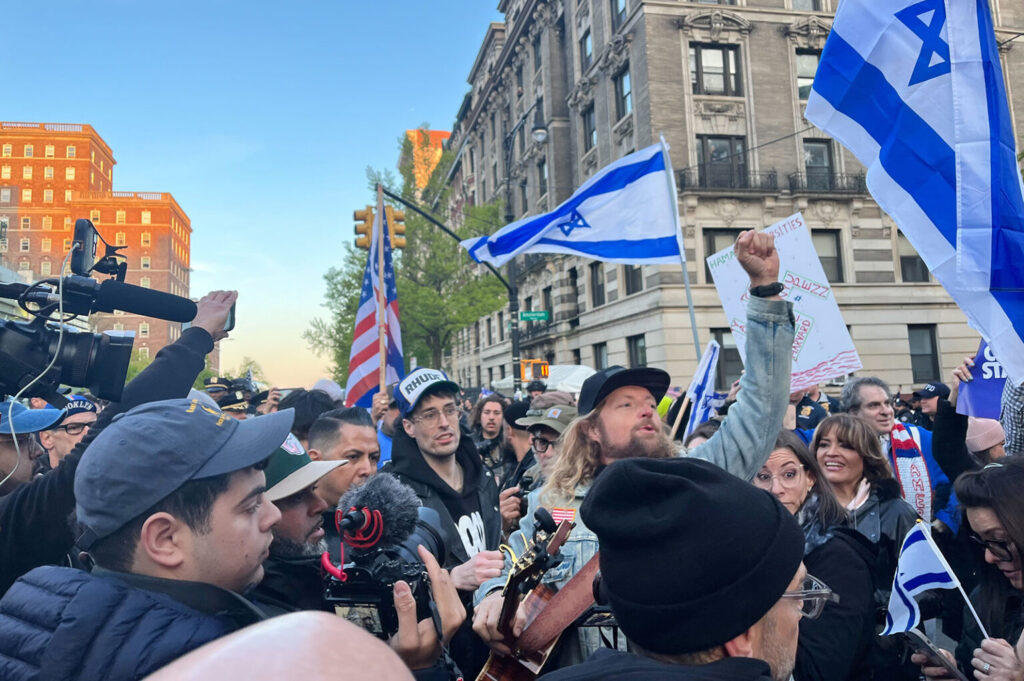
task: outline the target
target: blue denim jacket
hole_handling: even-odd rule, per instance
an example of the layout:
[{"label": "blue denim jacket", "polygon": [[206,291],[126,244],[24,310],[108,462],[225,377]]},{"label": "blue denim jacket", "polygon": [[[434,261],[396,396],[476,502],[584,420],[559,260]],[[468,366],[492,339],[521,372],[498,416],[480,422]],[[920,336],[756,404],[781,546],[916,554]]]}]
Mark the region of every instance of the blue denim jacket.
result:
[{"label": "blue denim jacket", "polygon": [[[751,297],[747,312],[746,370],[741,379],[741,389],[722,426],[714,436],[688,454],[715,464],[748,482],[764,464],[780,431],[788,402],[791,373],[791,356],[794,337],[794,321],[791,303]],[[574,500],[556,506],[558,510],[571,511],[576,525],[562,549],[563,562],[544,575],[541,582],[562,588],[598,551],[598,538],[579,517],[578,509],[590,486],[584,483],[576,488]],[[528,511],[520,522],[520,528],[509,537],[507,544],[518,557],[524,551],[534,532],[533,514],[539,506],[540,489],[528,494]],[[490,593],[503,587],[512,564],[507,554],[502,576],[483,582],[473,597],[476,605]],[[577,631],[580,641],[580,661],[602,646],[597,629]]]}]

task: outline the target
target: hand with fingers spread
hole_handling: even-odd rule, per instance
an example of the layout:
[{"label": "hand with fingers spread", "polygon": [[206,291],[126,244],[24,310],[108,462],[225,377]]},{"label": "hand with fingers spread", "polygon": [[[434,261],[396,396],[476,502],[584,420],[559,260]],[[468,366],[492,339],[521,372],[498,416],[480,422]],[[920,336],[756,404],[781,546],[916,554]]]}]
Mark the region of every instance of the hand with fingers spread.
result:
[{"label": "hand with fingers spread", "polygon": [[974,669],[974,677],[980,681],[1024,681],[1024,665],[1018,657],[1014,648],[1006,641],[1002,639],[986,639],[981,642],[981,647],[976,649],[971,663]]},{"label": "hand with fingers spread", "polygon": [[772,284],[778,281],[780,264],[779,257],[774,245],[774,236],[767,233],[748,230],[741,233],[737,239],[734,248],[738,261],[750,278],[750,287]]},{"label": "hand with fingers spread", "polygon": [[192,326],[205,329],[211,336],[215,342],[227,337],[228,333],[224,329],[232,306],[238,298],[238,291],[223,291],[219,290],[210,292],[197,303],[197,312],[195,317],[192,321]]},{"label": "hand with fingers spread", "polygon": [[441,654],[442,644],[446,645],[465,619],[466,611],[451,580],[449,573],[441,568],[432,554],[420,545],[417,550],[430,578],[431,592],[441,622],[442,640],[439,641],[433,618],[416,621],[416,603],[408,584],[403,581],[395,582],[393,596],[399,624],[397,633],[390,638],[389,645],[411,670],[428,668],[433,665]]},{"label": "hand with fingers spread", "polygon": [[479,587],[481,583],[489,579],[500,576],[504,563],[503,554],[499,551],[484,550],[477,553],[465,563],[455,567],[451,571],[452,580],[458,590],[465,591],[472,591]]}]

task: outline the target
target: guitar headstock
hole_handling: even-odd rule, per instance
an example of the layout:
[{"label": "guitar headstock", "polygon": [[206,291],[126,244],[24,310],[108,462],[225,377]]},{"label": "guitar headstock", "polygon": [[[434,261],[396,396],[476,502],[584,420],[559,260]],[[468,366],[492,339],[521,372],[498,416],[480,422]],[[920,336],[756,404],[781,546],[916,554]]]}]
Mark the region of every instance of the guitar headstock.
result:
[{"label": "guitar headstock", "polygon": [[[556,526],[545,509],[538,509],[536,516],[538,521],[533,540],[522,555],[516,560],[510,571],[502,595],[507,596],[516,592],[525,594],[537,585],[545,572],[558,564],[562,560],[559,551],[571,531],[575,526],[574,522],[564,520]],[[542,513],[548,516],[545,520],[541,517]]]}]

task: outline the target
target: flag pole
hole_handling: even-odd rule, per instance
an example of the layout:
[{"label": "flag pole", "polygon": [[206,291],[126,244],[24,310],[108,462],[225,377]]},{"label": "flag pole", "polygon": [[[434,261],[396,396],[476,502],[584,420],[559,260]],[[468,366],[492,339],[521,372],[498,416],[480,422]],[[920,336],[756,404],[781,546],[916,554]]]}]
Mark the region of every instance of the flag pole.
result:
[{"label": "flag pole", "polygon": [[690,399],[689,394],[684,394],[682,403],[676,417],[669,436],[669,440],[674,440],[681,424],[682,418]]},{"label": "flag pole", "polygon": [[[701,358],[701,346],[698,333],[685,253],[684,241],[679,213],[679,200],[673,171],[669,154],[669,148],[662,134],[659,138],[662,148],[662,152],[666,168],[672,206],[671,212],[675,224],[686,297],[697,362],[699,363]],[[675,427],[672,432],[674,437]]]},{"label": "flag pole", "polygon": [[386,384],[386,366],[387,362],[386,353],[387,316],[386,305],[386,294],[384,278],[384,251],[385,209],[383,201],[383,195],[382,184],[377,184],[377,221],[380,226],[376,236],[377,240],[378,278],[378,298],[377,305],[379,348],[379,387],[378,392],[384,392]]},{"label": "flag pole", "polygon": [[931,536],[930,527],[925,524],[921,519],[917,519],[917,523],[921,524],[926,540],[944,568],[955,579],[957,588],[963,597],[968,608],[975,619],[985,639],[990,638],[984,626],[971,601],[962,586],[959,579],[946,560],[943,554]]}]

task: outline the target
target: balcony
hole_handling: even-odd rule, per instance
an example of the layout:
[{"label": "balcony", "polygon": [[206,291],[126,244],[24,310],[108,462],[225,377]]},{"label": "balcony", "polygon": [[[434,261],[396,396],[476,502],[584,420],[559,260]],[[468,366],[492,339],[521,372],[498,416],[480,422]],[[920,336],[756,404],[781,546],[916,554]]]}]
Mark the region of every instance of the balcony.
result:
[{"label": "balcony", "polygon": [[678,171],[678,185],[681,190],[687,191],[756,192],[770,193],[778,191],[778,175],[776,170],[762,171],[748,171],[726,167],[711,167],[701,164],[695,168],[691,168]]},{"label": "balcony", "polygon": [[524,322],[521,332],[521,341],[530,341],[539,340],[555,332],[556,323],[550,322]]},{"label": "balcony", "polygon": [[865,174],[839,174],[826,171],[816,172],[793,173],[788,176],[790,191],[794,193],[863,194],[867,193]]}]

